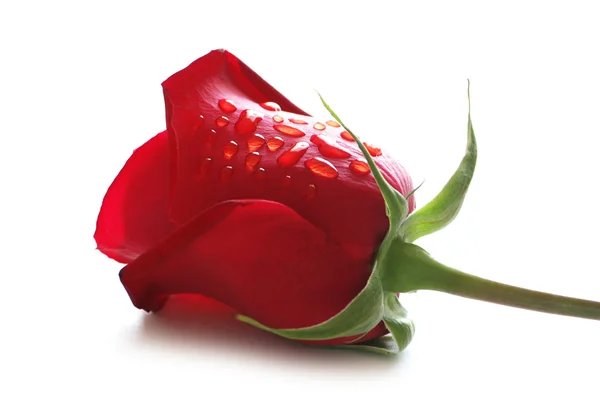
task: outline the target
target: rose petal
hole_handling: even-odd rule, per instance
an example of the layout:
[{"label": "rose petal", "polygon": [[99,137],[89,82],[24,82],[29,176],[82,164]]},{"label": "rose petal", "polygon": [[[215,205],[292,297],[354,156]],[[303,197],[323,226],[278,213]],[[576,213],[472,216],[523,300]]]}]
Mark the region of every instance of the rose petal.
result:
[{"label": "rose petal", "polygon": [[174,229],[174,225],[167,218],[168,208],[168,166],[167,137],[166,132],[162,132],[151,139],[134,152],[109,188],[104,198],[98,218],[94,237],[97,243],[98,249],[114,260],[124,263],[131,261],[166,236]]},{"label": "rose petal", "polygon": [[[171,190],[177,190],[181,172],[186,176],[189,171],[189,164],[182,160],[180,149],[195,145],[193,133],[205,123],[210,125],[222,112],[217,108],[218,101],[222,99],[231,100],[239,105],[256,104],[271,101],[277,103],[282,110],[303,115],[308,115],[280,93],[235,56],[225,50],[214,50],[200,58],[181,71],[174,74],[164,82],[167,129],[169,133],[170,166],[171,174]],[[175,218],[180,218],[179,216],[184,210],[176,206],[173,210]],[[189,218],[189,213],[183,218]]]},{"label": "rose petal", "polygon": [[[122,281],[136,306],[151,311],[159,310],[170,295],[184,293],[200,294],[217,299],[268,326],[282,328],[311,326],[336,314],[361,290],[369,276],[373,257],[388,227],[383,200],[371,176],[355,177],[338,158],[330,160],[340,172],[337,179],[318,180],[303,168],[304,162],[285,170],[277,166],[275,153],[263,152],[260,167],[264,172],[259,184],[244,165],[246,143],[233,129],[239,113],[246,109],[273,115],[272,111],[257,104],[268,101],[277,102],[285,112],[313,119],[294,105],[231,54],[225,51],[213,51],[164,82],[168,134],[161,133],[134,152],[107,192],[99,217],[95,236],[99,249],[115,260],[131,263],[121,271]],[[375,159],[387,180],[405,195],[412,190],[412,182],[403,167],[384,154]],[[239,155],[226,163],[223,158],[223,145],[235,139],[240,143]],[[268,116],[255,124],[257,131],[267,140],[277,134],[267,122]],[[216,104],[223,98],[232,101],[239,110],[223,114]],[[343,142],[344,148],[354,155],[346,161],[361,157],[355,143]],[[218,178],[222,167],[232,167],[234,174],[225,183]],[[202,163],[208,156],[211,160],[207,178],[198,178]],[[385,327],[379,325],[360,341],[385,334]],[[230,118],[229,126],[218,129],[214,121],[221,115]],[[315,184],[317,194],[307,201],[306,188]],[[320,156],[316,146],[308,149],[305,156]],[[284,188],[281,183],[289,173],[293,182]],[[202,134],[211,136],[211,144],[207,146]],[[414,196],[409,199],[410,210],[414,209]],[[284,136],[287,149],[293,140]],[[310,141],[308,135],[295,140]],[[336,344],[350,341],[336,339]],[[210,129],[219,130],[213,137]]]},{"label": "rose petal", "polygon": [[[301,115],[312,123],[316,120],[297,108],[229,52],[219,50],[209,53],[163,82],[171,156],[175,163],[171,163],[173,178],[170,215],[175,222],[182,223],[220,201],[242,198],[257,198],[283,203],[326,232],[356,258],[362,258],[365,265],[369,264],[388,228],[384,202],[372,176],[357,177],[350,172],[347,159],[327,159],[339,170],[339,178],[319,179],[306,170],[303,160],[288,169],[279,166],[276,160],[279,154],[263,150],[259,166],[266,171],[261,186],[246,171],[246,137],[236,133],[234,126],[238,117],[247,109],[268,114],[269,110],[258,105],[264,101],[276,101],[284,111]],[[396,188],[406,195],[412,190],[412,181],[402,166],[384,154],[375,159],[384,176]],[[295,142],[303,140],[310,145],[303,159],[322,156],[316,145],[310,144],[310,136],[297,138],[284,137],[285,145],[280,152],[284,151]],[[278,134],[267,116],[257,126],[256,132],[268,140]],[[198,180],[198,161],[211,158],[212,170],[208,178]],[[222,99],[231,100],[237,107],[237,113],[223,113],[217,103]],[[239,149],[232,157],[224,158],[222,150],[233,140]],[[362,157],[356,144],[339,142],[355,158]],[[234,172],[225,185],[219,180],[218,174],[224,167]],[[231,119],[229,125],[218,128],[214,120],[224,115]],[[306,201],[307,191],[314,184],[316,192],[312,201]],[[291,175],[289,189],[280,188],[287,175]],[[414,209],[414,196],[408,200],[410,210]],[[206,141],[209,135],[213,141],[207,146]],[[339,135],[337,131],[331,138],[335,141]],[[320,134],[330,134],[328,129]]]},{"label": "rose petal", "polygon": [[200,294],[216,299],[265,324],[277,328],[305,327],[321,322],[334,315],[347,305],[364,286],[370,272],[369,267],[361,267],[321,231],[288,207],[278,203],[260,200],[224,202],[202,213],[120,271],[121,278],[135,306],[151,311],[156,310],[156,304],[163,296],[186,293]]}]

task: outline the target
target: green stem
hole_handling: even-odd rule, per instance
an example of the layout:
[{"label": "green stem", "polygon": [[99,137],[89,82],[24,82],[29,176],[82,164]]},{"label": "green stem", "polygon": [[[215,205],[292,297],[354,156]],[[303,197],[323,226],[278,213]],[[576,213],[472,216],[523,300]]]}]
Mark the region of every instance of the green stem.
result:
[{"label": "green stem", "polygon": [[496,282],[465,273],[442,264],[434,260],[422,249],[415,245],[396,241],[394,245],[394,257],[401,263],[381,268],[384,289],[400,293],[418,290],[433,290],[478,300],[547,313],[591,319],[600,320],[600,302],[586,300],[540,292]]},{"label": "green stem", "polygon": [[600,303],[592,301],[545,293],[500,283],[475,276],[448,267],[444,267],[439,269],[441,277],[431,289],[468,298],[537,311],[561,315],[600,320]]}]

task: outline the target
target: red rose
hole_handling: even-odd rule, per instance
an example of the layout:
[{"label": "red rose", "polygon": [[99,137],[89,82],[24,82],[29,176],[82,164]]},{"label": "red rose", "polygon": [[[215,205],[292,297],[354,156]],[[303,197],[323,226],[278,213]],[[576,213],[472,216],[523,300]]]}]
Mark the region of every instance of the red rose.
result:
[{"label": "red rose", "polygon": [[[600,320],[600,303],[537,292],[485,280],[442,265],[413,241],[447,226],[458,214],[473,176],[477,155],[476,141],[469,113],[467,150],[456,172],[438,195],[415,213],[412,181],[400,164],[376,147],[360,142],[323,100],[334,120],[317,120],[295,106],[229,52],[213,51],[163,82],[168,128],[134,152],[107,192],[98,219],[95,237],[101,251],[115,260],[129,264],[120,271],[121,280],[135,306],[148,311],[158,311],[172,294],[197,294],[217,299],[238,311],[238,319],[282,336],[315,344],[359,347],[380,352],[397,352],[408,345],[415,330],[396,294],[425,288],[522,308]],[[391,331],[391,338],[374,339]]]},{"label": "red rose", "polygon": [[[384,201],[357,145],[337,122],[313,118],[290,102],[232,54],[216,49],[163,82],[168,128],[136,150],[107,192],[99,216],[95,236],[99,250],[117,261],[129,264],[120,272],[121,279],[135,306],[148,311],[158,311],[170,294],[195,293],[216,299],[265,325],[275,328],[301,328],[324,322],[343,309],[364,287],[371,273],[374,256],[389,227]],[[406,196],[413,188],[411,179],[402,166],[376,147],[371,147],[377,165],[391,185]],[[368,339],[388,333],[381,324],[361,340]],[[352,336],[320,343],[336,344],[356,339]],[[410,210],[414,209],[414,199],[410,197]],[[170,244],[162,242],[171,235]]]}]

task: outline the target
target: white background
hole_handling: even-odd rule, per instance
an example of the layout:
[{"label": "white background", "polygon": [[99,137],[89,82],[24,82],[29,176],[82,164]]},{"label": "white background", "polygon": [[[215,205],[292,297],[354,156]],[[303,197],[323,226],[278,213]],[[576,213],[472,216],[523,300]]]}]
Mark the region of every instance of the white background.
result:
[{"label": "white background", "polygon": [[442,396],[458,397],[539,396],[599,397],[600,322],[545,315],[426,292],[411,297],[408,306],[417,319],[417,336],[406,352],[394,358],[306,348],[206,313],[191,316],[185,309],[174,307],[161,316],[148,316],[132,306],[117,277],[120,266],[94,250],[93,233],[102,195],[134,148],[165,127],[161,81],[212,49],[227,48],[300,106],[313,113],[322,113],[313,89],[319,89],[346,122],[362,135],[371,137],[402,160],[417,182],[427,180],[416,196],[420,206],[435,195],[459,162],[466,139],[466,83],[471,78],[473,120],[481,154],[472,187],[459,218],[448,228],[419,242],[441,262],[503,282],[600,301],[598,252],[600,95],[600,14],[592,1],[501,1],[269,1],[199,0],[192,2],[123,2],[7,1],[0,6],[0,264],[0,368],[0,396],[124,397],[251,396]]}]

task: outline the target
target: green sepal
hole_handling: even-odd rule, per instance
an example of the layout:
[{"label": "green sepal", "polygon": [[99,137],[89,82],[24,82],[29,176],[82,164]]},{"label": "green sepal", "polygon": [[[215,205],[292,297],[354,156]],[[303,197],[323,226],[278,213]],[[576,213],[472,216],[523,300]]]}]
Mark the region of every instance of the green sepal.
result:
[{"label": "green sepal", "polygon": [[331,318],[319,324],[310,327],[290,329],[277,329],[268,327],[249,317],[242,315],[236,315],[236,318],[241,321],[252,325],[263,330],[268,331],[283,337],[296,340],[326,340],[364,334],[373,329],[382,319],[384,310],[383,301],[383,290],[377,273],[375,267],[365,287],[343,310]]},{"label": "green sepal", "polygon": [[354,344],[350,344],[331,346],[331,348],[336,349],[344,349],[358,351],[363,351],[386,355],[391,355],[398,354],[401,350],[396,342],[392,336],[386,335],[367,341]]},{"label": "green sepal", "polygon": [[401,305],[395,293],[386,292],[384,295],[384,312],[383,319],[387,328],[391,333],[396,344],[398,352],[404,350],[411,342],[415,332],[414,322],[410,319],[408,317],[406,309]]},{"label": "green sepal", "polygon": [[474,173],[477,157],[477,148],[476,141],[470,115],[470,94],[468,89],[469,110],[467,132],[468,138],[466,152],[458,168],[439,194],[432,200],[407,218],[402,224],[400,228],[401,235],[406,242],[413,242],[419,238],[430,234],[442,229],[452,222],[459,212],[461,208]]},{"label": "green sepal", "polygon": [[417,190],[422,187],[422,185],[426,182],[424,181],[423,181],[407,195],[406,196],[407,201],[412,195],[414,195]]},{"label": "green sepal", "polygon": [[358,343],[333,346],[333,348],[348,349],[373,352],[386,355],[397,354],[405,349],[411,343],[415,330],[414,322],[408,318],[406,309],[402,307],[396,295],[387,291],[384,295],[384,309],[383,320],[387,328],[391,333],[391,335],[383,336],[371,340]]},{"label": "green sepal", "polygon": [[367,149],[361,141],[344,123],[326,102],[319,92],[318,94],[322,103],[331,115],[354,139],[366,160],[383,197],[386,205],[386,214],[390,221],[390,231],[396,231],[405,219],[408,213],[408,203],[405,197],[387,182],[381,173]]}]

